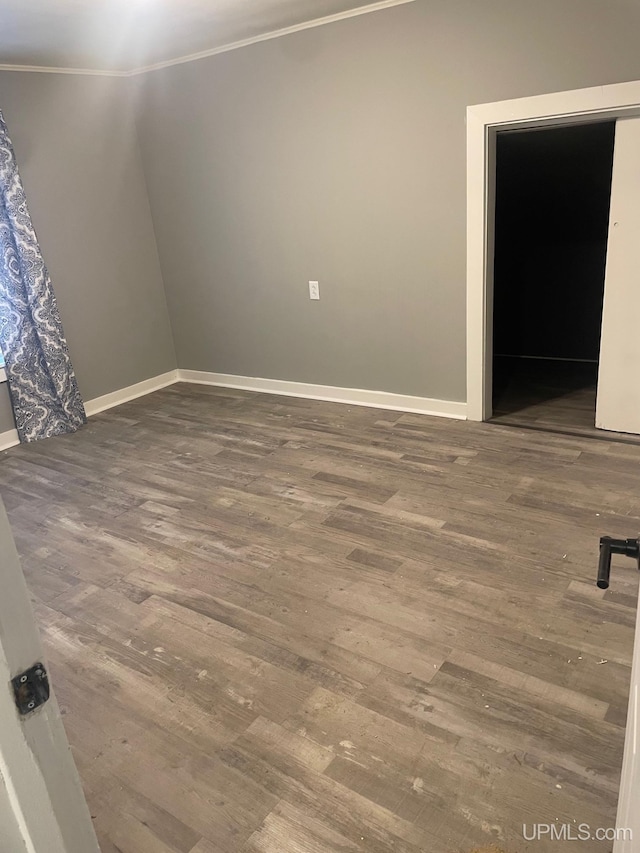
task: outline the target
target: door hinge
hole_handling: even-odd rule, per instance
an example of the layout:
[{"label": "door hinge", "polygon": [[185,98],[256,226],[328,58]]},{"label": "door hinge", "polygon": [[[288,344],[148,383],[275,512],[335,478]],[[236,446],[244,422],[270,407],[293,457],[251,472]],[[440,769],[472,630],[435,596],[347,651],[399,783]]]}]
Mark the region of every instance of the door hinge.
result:
[{"label": "door hinge", "polygon": [[45,703],[50,695],[50,690],[48,676],[43,663],[36,663],[31,668],[16,676],[12,680],[15,703],[21,715],[27,715]]}]

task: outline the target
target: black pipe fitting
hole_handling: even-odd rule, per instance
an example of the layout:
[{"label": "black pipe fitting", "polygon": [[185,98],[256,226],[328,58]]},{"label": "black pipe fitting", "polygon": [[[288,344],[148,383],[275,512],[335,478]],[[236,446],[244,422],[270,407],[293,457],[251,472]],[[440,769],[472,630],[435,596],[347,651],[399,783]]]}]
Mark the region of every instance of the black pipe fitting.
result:
[{"label": "black pipe fitting", "polygon": [[609,581],[611,566],[611,558],[613,554],[622,554],[636,559],[638,563],[638,568],[640,571],[640,539],[617,539],[607,536],[603,536],[600,540],[599,565],[598,564],[597,586],[602,589],[607,589],[609,586]]}]

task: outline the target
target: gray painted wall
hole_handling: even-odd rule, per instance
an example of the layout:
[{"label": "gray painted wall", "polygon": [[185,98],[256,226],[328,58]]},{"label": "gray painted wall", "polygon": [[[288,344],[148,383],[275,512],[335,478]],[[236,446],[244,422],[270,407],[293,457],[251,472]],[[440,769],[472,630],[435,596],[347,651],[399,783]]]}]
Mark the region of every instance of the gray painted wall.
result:
[{"label": "gray painted wall", "polygon": [[[30,73],[0,72],[0,103],[12,137],[36,232],[52,278],[81,393],[88,400],[176,368],[175,354],[135,128],[129,81],[109,78]],[[6,386],[0,388],[0,432],[14,426]]]},{"label": "gray painted wall", "polygon": [[[590,0],[419,0],[411,4],[370,14],[139,77],[138,128],[179,365],[185,368],[381,390],[454,400],[465,400],[465,156],[465,108],[471,104],[640,78],[640,13],[628,4]],[[320,280],[321,302],[308,300],[307,280]]]}]

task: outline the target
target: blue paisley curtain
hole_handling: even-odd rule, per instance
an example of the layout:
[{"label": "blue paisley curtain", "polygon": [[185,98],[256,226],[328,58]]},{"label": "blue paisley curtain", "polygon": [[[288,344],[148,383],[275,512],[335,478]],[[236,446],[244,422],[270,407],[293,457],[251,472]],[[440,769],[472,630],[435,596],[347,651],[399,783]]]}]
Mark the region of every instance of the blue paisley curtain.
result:
[{"label": "blue paisley curtain", "polygon": [[5,359],[5,368],[20,441],[30,441],[75,431],[86,422],[86,416],[72,366],[50,278],[42,257],[28,209],[12,146],[3,117],[0,111],[0,346]]}]

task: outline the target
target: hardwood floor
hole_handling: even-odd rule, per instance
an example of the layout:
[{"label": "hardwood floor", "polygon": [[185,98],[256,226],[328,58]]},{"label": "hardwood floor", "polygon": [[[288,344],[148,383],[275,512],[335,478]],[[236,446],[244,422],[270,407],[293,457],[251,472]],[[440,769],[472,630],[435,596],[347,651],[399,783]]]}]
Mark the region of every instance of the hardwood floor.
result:
[{"label": "hardwood floor", "polygon": [[495,356],[494,361],[494,414],[491,420],[496,423],[573,435],[640,445],[640,436],[597,429],[595,423],[597,378],[598,365],[594,363],[568,362],[540,359],[526,359]]},{"label": "hardwood floor", "polygon": [[[632,536],[640,530],[640,447],[517,429],[180,384],[99,415],[78,434],[12,449],[0,458],[0,483],[41,627],[52,675],[103,853],[357,853],[451,853],[493,843],[512,853],[557,851],[559,842],[523,840],[523,823],[614,826],[633,640],[638,574],[630,560],[618,558],[606,593],[594,587],[599,535]],[[579,851],[611,851],[611,842],[581,841]]]}]

